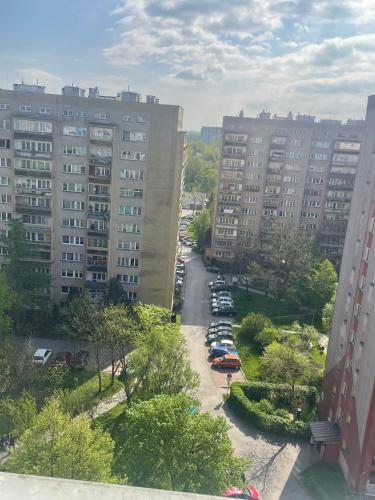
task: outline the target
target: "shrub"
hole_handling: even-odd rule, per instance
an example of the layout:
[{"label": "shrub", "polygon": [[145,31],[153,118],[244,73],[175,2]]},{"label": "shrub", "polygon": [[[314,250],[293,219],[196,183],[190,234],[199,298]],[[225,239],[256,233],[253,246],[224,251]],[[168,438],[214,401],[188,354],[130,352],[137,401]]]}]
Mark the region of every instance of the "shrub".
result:
[{"label": "shrub", "polygon": [[[275,390],[275,387],[271,387],[271,384],[251,384],[234,382],[231,386],[228,402],[229,406],[241,417],[246,421],[264,431],[285,436],[291,436],[304,439],[308,439],[310,434],[308,423],[301,421],[294,421],[286,414],[286,410],[278,410],[278,415],[274,410],[272,413],[262,410],[266,406],[261,402],[256,402],[250,399],[243,391],[254,385],[256,391],[264,393],[271,390]],[[309,393],[309,388],[305,388],[306,392]]]},{"label": "shrub", "polygon": [[264,348],[274,342],[280,343],[282,337],[278,329],[271,327],[267,327],[263,329],[263,330],[256,334],[253,341],[255,346],[259,352],[263,352]]},{"label": "shrub", "polygon": [[241,327],[239,333],[250,340],[253,340],[256,335],[266,328],[272,327],[272,323],[267,317],[260,313],[250,313],[244,318],[241,323]]}]

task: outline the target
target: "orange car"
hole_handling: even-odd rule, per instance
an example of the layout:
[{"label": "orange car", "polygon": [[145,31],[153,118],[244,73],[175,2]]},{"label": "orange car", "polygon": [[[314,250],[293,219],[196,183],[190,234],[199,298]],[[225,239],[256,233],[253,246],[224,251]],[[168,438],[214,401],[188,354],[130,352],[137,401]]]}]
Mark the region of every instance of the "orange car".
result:
[{"label": "orange car", "polygon": [[216,368],[234,368],[238,370],[240,369],[241,363],[239,356],[235,354],[225,354],[224,356],[217,358],[213,359],[212,365]]}]

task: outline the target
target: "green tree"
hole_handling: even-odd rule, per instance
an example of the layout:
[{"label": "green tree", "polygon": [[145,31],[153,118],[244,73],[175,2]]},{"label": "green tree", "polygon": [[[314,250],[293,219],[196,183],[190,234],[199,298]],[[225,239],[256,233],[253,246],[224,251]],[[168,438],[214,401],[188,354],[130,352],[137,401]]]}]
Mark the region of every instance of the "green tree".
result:
[{"label": "green tree", "polygon": [[254,336],[254,343],[259,352],[263,352],[266,347],[274,342],[280,343],[282,336],[278,329],[273,327],[266,327]]},{"label": "green tree", "polygon": [[134,405],[124,413],[122,431],[124,439],[120,453],[120,459],[131,484],[142,486],[218,495],[231,484],[241,484],[245,462],[234,456],[232,446],[227,434],[229,427],[223,417],[214,417],[208,413],[200,413],[196,406],[196,402],[184,394],[174,396],[162,395]]},{"label": "green tree", "polygon": [[253,340],[256,335],[266,328],[271,328],[272,326],[271,320],[262,314],[260,313],[256,313],[252,312],[243,318],[241,322],[241,326],[239,332],[240,335],[247,338],[249,340]]},{"label": "green tree", "polygon": [[201,250],[205,244],[210,244],[210,233],[212,222],[210,212],[207,208],[200,213],[201,214],[196,214],[193,219],[189,227],[189,233],[197,242],[197,247]]},{"label": "green tree", "polygon": [[104,305],[116,305],[125,304],[130,305],[130,302],[127,297],[126,293],[121,284],[115,277],[109,280],[103,299]]},{"label": "green tree", "polygon": [[7,235],[2,237],[1,242],[6,258],[3,268],[8,285],[15,293],[15,300],[12,306],[12,314],[16,327],[20,331],[26,320],[26,312],[38,309],[47,309],[49,296],[48,292],[50,280],[47,274],[35,271],[35,264],[32,259],[35,255],[34,246],[26,240],[26,231],[22,219],[14,219],[8,222],[8,231]]},{"label": "green tree", "polygon": [[11,332],[12,324],[12,319],[10,313],[12,307],[16,299],[15,293],[11,290],[7,283],[6,277],[4,271],[1,270],[0,273],[0,350],[2,346],[6,336]]},{"label": "green tree", "polygon": [[215,190],[217,181],[219,156],[220,156],[220,146],[219,141],[208,145],[195,140],[189,141],[187,163],[185,169],[184,185],[187,192],[191,192],[195,191],[210,194]]},{"label": "green tree", "polygon": [[100,305],[92,303],[86,295],[79,295],[72,298],[70,302],[66,304],[61,313],[63,324],[63,331],[74,340],[74,351],[78,342],[83,340],[92,342],[95,347],[96,369],[98,378],[99,392],[102,392],[102,384],[100,364],[100,349],[106,343],[103,334],[103,311]]},{"label": "green tree", "polygon": [[276,383],[287,383],[291,389],[291,405],[293,412],[295,409],[295,386],[300,383],[304,383],[308,382],[314,370],[313,365],[308,355],[293,348],[286,344],[273,343],[266,347],[261,358],[261,371],[265,380]]},{"label": "green tree", "polygon": [[330,301],[325,304],[323,308],[322,315],[322,324],[324,333],[329,334],[331,330],[332,326],[332,322],[333,318],[334,308],[336,297],[336,291],[334,291],[333,295]]},{"label": "green tree", "polygon": [[327,259],[318,264],[312,271],[307,283],[309,298],[309,305],[320,314],[325,304],[331,301],[336,289],[338,280],[337,273],[332,263]]},{"label": "green tree", "polygon": [[81,416],[74,418],[63,412],[57,399],[52,399],[35,418],[31,427],[26,430],[18,441],[16,447],[11,451],[9,459],[6,465],[6,470],[11,472],[64,478],[106,482],[111,481],[111,465],[113,458],[113,452],[114,444],[109,434],[98,428],[92,429],[88,420]]},{"label": "green tree", "polygon": [[37,414],[35,398],[31,394],[26,391],[23,391],[20,397],[15,399],[7,398],[0,400],[0,432],[3,434],[10,433],[15,436],[19,436],[31,426]]}]

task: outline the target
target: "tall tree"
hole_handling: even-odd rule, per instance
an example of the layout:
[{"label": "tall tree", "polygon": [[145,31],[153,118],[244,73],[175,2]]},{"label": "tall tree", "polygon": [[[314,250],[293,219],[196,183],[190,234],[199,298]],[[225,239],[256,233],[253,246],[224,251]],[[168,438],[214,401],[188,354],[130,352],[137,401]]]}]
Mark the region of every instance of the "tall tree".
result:
[{"label": "tall tree", "polygon": [[299,383],[303,383],[308,382],[314,369],[314,365],[310,360],[308,355],[293,348],[286,344],[272,343],[266,347],[261,358],[261,371],[265,380],[277,383],[283,382],[288,384],[291,389],[291,405],[294,412],[295,409],[295,386]]},{"label": "tall tree", "polygon": [[83,340],[90,341],[94,344],[95,348],[96,364],[99,388],[100,393],[102,390],[102,385],[100,361],[100,348],[105,344],[105,340],[103,336],[103,321],[102,317],[103,311],[100,305],[92,303],[86,295],[80,295],[72,298],[70,302],[66,304],[62,312],[63,328],[67,335],[74,339],[74,347],[76,343]]},{"label": "tall tree", "polygon": [[338,280],[337,273],[332,263],[327,259],[325,259],[316,266],[308,277],[307,284],[310,307],[311,307],[320,314],[325,304],[331,301],[332,297],[334,296]]},{"label": "tall tree", "polygon": [[121,284],[115,277],[109,280],[103,299],[104,305],[116,305],[125,304],[129,305],[131,304],[127,297],[126,293]]},{"label": "tall tree", "polygon": [[245,461],[235,457],[227,432],[229,427],[223,417],[214,417],[207,413],[200,413],[194,400],[183,394],[173,396],[161,395],[147,401],[138,403],[124,412],[122,428],[124,439],[123,445],[120,451],[122,464],[131,484],[142,486],[219,495],[230,485],[242,483]]},{"label": "tall tree", "polygon": [[13,305],[16,299],[15,292],[8,286],[5,274],[2,269],[0,272],[0,350],[2,346],[6,336],[11,332],[12,324],[12,319],[10,313]]},{"label": "tall tree", "polygon": [[36,403],[35,399],[31,394],[24,390],[19,398],[5,398],[0,401],[0,421],[1,423],[0,428],[3,434],[8,433],[14,436],[19,436],[25,432],[32,424],[37,414]]},{"label": "tall tree", "polygon": [[209,210],[205,209],[202,213],[196,214],[191,223],[189,227],[189,233],[194,237],[197,242],[198,249],[202,249],[205,244],[209,244],[210,240],[210,232],[212,224],[211,216]]},{"label": "tall tree", "polygon": [[114,444],[109,434],[98,428],[92,429],[88,420],[81,416],[74,418],[63,412],[57,399],[52,399],[35,419],[31,427],[27,429],[18,441],[17,445],[11,453],[5,469],[11,472],[64,478],[106,482],[111,481],[111,465],[113,458],[113,452]]},{"label": "tall tree", "polygon": [[336,291],[335,291],[330,301],[325,304],[323,308],[322,315],[322,324],[324,333],[329,334],[331,330],[332,326],[332,322],[336,297]]},{"label": "tall tree", "polygon": [[39,272],[35,270],[35,262],[32,260],[35,255],[34,245],[26,240],[26,232],[22,219],[14,219],[8,222],[8,230],[7,235],[1,237],[1,246],[3,247],[6,258],[3,267],[7,282],[9,286],[15,293],[16,300],[15,300],[12,308],[15,325],[19,330],[25,322],[25,318],[27,310],[44,309],[48,306],[48,292],[50,280],[47,274]]}]

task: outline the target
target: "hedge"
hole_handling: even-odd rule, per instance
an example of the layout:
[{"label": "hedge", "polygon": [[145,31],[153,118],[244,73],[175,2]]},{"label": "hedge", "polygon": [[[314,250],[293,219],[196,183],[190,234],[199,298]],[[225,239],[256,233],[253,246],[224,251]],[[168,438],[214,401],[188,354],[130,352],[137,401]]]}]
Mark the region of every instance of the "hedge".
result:
[{"label": "hedge", "polygon": [[[304,439],[308,439],[310,435],[308,423],[301,421],[293,421],[276,415],[263,412],[258,402],[250,400],[244,391],[250,388],[259,395],[263,392],[265,398],[271,390],[277,390],[280,386],[270,384],[256,383],[252,384],[237,382],[231,383],[230,395],[227,401],[232,410],[250,424],[254,425],[263,431],[276,434],[282,436],[290,436]],[[282,390],[286,390],[284,385]]]},{"label": "hedge", "polygon": [[[272,393],[275,403],[277,407],[287,407],[290,401],[291,389],[289,385],[285,384],[276,384],[264,382],[254,382],[245,382],[243,390],[247,397],[252,400],[259,401],[263,399],[268,399],[269,395]],[[304,386],[296,385],[294,391],[294,398],[301,401],[301,405],[306,412],[309,412],[315,408],[317,403],[317,389],[312,386]]]}]

